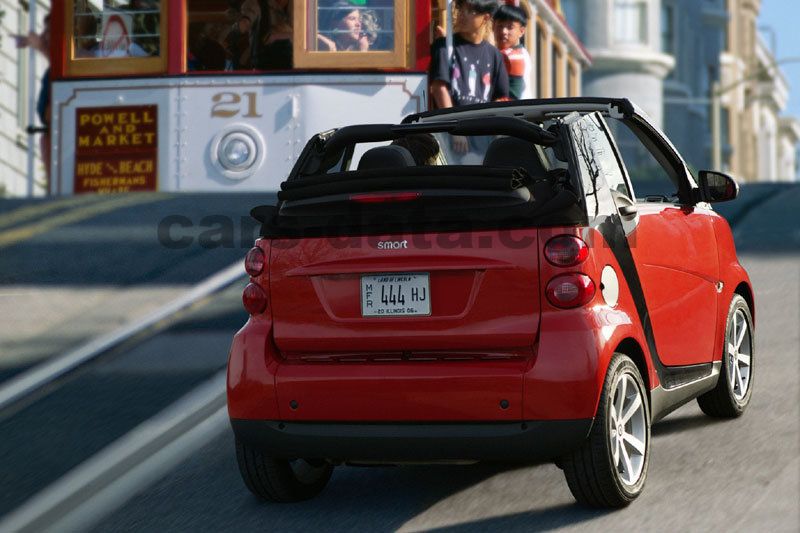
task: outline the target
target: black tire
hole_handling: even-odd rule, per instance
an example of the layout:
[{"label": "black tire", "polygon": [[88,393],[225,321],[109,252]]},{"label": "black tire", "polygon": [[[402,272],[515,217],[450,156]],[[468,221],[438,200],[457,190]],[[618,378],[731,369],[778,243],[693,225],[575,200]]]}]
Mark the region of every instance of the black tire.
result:
[{"label": "black tire", "polygon": [[[702,411],[709,416],[719,418],[735,418],[741,416],[748,405],[752,396],[755,355],[755,343],[752,316],[749,306],[742,296],[735,294],[729,307],[722,350],[722,364],[719,379],[715,388],[699,397],[697,401]],[[747,330],[741,342],[733,354],[729,353],[728,345],[732,337],[737,333],[735,324],[737,315],[745,320]],[[747,379],[744,387],[745,391],[743,395],[739,392],[739,383],[743,383],[742,377],[745,370],[743,363],[739,361],[740,352],[749,351],[749,365],[747,365]],[[733,357],[737,359],[736,364],[739,368],[733,370],[733,376],[738,372],[739,380],[732,376]]]},{"label": "black tire", "polygon": [[264,456],[261,452],[246,445],[237,439],[236,444],[236,456],[240,472],[246,486],[254,494],[264,500],[274,502],[295,502],[310,499],[319,494],[326,486],[333,472],[333,465],[323,461],[290,460],[273,458]]},{"label": "black tire", "polygon": [[[589,437],[578,450],[562,458],[561,462],[570,491],[580,504],[598,508],[619,508],[627,505],[639,496],[645,484],[649,462],[650,436],[650,415],[647,392],[637,366],[625,354],[615,353],[609,365],[595,418]],[[644,437],[643,452],[634,462],[630,457],[633,452],[626,447],[625,439],[615,439],[619,425],[612,429],[612,420],[616,420],[616,409],[612,410],[612,404],[624,378],[625,383],[624,396],[628,398],[627,387],[634,384],[643,409],[636,408],[629,422],[633,424],[635,418],[636,428],[630,431]],[[629,458],[625,463],[631,469],[632,461],[636,464],[629,474],[619,470],[614,452],[626,454],[620,458]],[[623,399],[623,415],[636,403],[634,398],[627,405]],[[619,443],[627,450],[612,449],[612,442]],[[627,423],[621,422],[623,429],[628,427]]]}]

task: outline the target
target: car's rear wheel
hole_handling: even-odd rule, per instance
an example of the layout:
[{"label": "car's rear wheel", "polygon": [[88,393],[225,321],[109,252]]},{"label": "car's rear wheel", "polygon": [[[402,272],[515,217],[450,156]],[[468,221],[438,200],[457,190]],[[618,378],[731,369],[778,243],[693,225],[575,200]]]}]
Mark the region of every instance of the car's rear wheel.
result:
[{"label": "car's rear wheel", "polygon": [[579,503],[593,507],[616,508],[626,506],[641,493],[645,483],[649,460],[650,432],[650,418],[647,393],[637,366],[627,355],[616,353],[610,362],[593,426],[589,436],[581,448],[561,459],[566,480],[573,495]]},{"label": "car's rear wheel", "polygon": [[749,403],[752,393],[755,342],[754,341],[752,316],[749,306],[742,296],[735,294],[730,305],[726,323],[725,343],[723,347],[722,368],[716,388],[698,397],[698,404],[703,412],[711,417],[732,418],[740,416],[744,411]]},{"label": "car's rear wheel", "polygon": [[259,451],[248,446],[237,439],[236,444],[236,453],[239,469],[246,486],[253,494],[267,501],[280,502],[292,502],[305,500],[315,497],[325,488],[332,474],[333,465],[325,461],[300,459],[291,460],[268,457]]}]

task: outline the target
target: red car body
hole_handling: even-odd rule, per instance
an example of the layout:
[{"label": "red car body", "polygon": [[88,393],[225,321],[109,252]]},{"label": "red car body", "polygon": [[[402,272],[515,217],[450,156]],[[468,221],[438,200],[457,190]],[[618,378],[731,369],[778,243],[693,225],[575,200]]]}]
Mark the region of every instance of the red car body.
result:
[{"label": "red car body", "polygon": [[[557,460],[586,441],[596,417],[610,361],[619,352],[633,360],[646,386],[650,421],[655,421],[682,404],[714,388],[720,375],[729,305],[735,293],[741,295],[753,310],[753,294],[747,274],[738,261],[729,225],[703,201],[693,203],[637,201],[634,225],[627,230],[619,217],[582,224],[459,232],[424,231],[412,234],[365,234],[342,237],[265,237],[256,241],[266,266],[249,280],[263,289],[266,304],[234,337],[228,365],[228,407],[236,437],[271,457],[315,457],[334,462],[509,459]],[[363,317],[359,296],[362,274],[428,272],[432,302],[429,316]],[[584,304],[568,309],[557,307],[547,293],[551,281],[568,273],[589,277],[595,289]],[[565,235],[577,237],[587,245],[587,258],[572,266],[557,266],[546,257],[550,240]],[[531,102],[528,106],[548,104],[585,113],[613,105],[630,106],[626,101],[574,100]],[[422,119],[447,119],[458,114],[425,114]],[[633,107],[627,107],[629,115],[647,125]],[[512,110],[522,102],[488,107]]]}]

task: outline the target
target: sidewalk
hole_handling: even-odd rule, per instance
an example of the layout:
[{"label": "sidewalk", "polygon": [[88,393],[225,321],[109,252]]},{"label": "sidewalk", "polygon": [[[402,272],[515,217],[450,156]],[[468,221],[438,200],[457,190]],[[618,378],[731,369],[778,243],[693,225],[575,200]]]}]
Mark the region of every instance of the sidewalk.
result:
[{"label": "sidewalk", "polygon": [[[255,204],[272,201],[274,195],[231,194],[179,194],[143,193],[137,195],[85,196],[0,201],[0,367],[0,379],[46,358],[62,354],[83,343],[135,321],[164,306],[213,274],[243,258],[252,243],[252,231],[258,227],[247,214]],[[164,242],[165,234],[172,239],[189,240],[187,245],[171,246],[173,241]],[[163,227],[163,222],[177,218],[178,224]],[[205,233],[212,242],[204,243],[200,237]],[[218,243],[214,239],[228,239]]]},{"label": "sidewalk", "polygon": [[108,332],[148,314],[184,293],[190,287],[182,285],[133,287],[124,288],[114,287],[12,286],[0,286],[0,316],[5,317],[0,323],[0,371],[28,366],[46,358],[63,353],[87,340]]}]

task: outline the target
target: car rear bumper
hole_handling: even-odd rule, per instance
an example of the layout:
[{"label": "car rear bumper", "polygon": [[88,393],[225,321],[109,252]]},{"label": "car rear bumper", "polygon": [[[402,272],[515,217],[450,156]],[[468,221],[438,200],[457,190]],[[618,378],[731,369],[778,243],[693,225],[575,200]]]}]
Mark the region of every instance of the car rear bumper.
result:
[{"label": "car rear bumper", "polygon": [[550,460],[564,455],[580,446],[591,429],[592,419],[531,421],[510,423],[319,423],[230,419],[236,438],[270,456],[286,458],[322,458],[335,460],[406,461],[468,460]]}]

